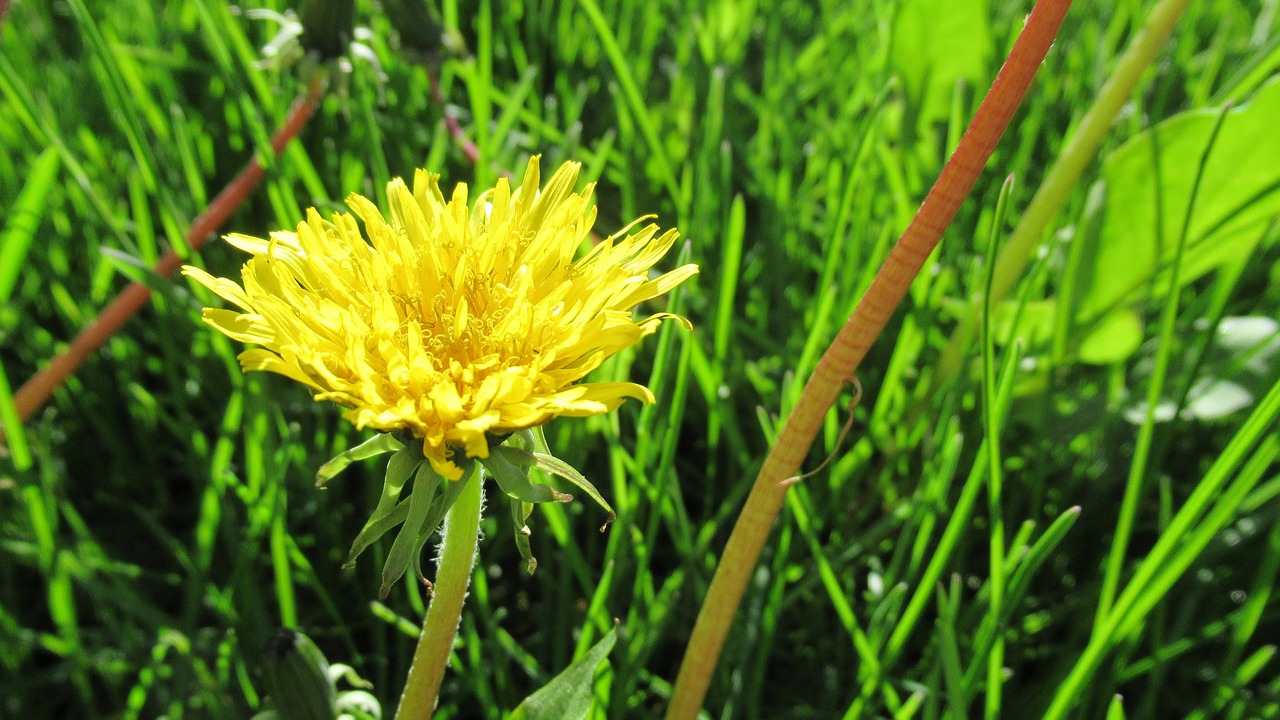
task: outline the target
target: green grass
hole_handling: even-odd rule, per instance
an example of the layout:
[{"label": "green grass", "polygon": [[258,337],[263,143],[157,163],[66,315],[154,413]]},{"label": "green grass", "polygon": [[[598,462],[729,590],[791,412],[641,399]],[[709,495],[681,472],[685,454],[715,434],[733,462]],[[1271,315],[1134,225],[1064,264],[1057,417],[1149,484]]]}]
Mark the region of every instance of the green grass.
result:
[{"label": "green grass", "polygon": [[[865,392],[845,447],[834,447],[847,407],[834,408],[807,468],[837,452],[827,469],[793,487],[737,618],[705,707],[713,718],[1040,716],[1075,698],[1074,717],[1280,718],[1280,600],[1277,343],[1280,150],[1266,128],[1280,60],[1280,7],[1269,0],[1193,2],[1056,220],[1008,302],[992,307],[990,353],[980,340],[932,395],[939,353],[968,304],[988,287],[991,240],[1006,237],[1153,2],[1077,3],[1010,133],[858,377]],[[359,62],[225,229],[257,234],[295,223],[308,205],[335,210],[350,191],[380,198],[386,180],[426,166],[454,180],[485,184],[539,152],[546,166],[579,159],[598,186],[602,232],[650,212],[688,237],[679,260],[700,263],[703,273],[668,302],[695,323],[693,334],[668,324],[636,352],[611,361],[596,377],[647,380],[659,403],[547,427],[549,446],[594,481],[619,514],[607,533],[594,503],[539,508],[530,518],[539,570],[528,578],[491,483],[479,559],[439,717],[500,718],[621,621],[607,676],[597,683],[600,718],[659,716],[717,557],[782,416],[934,179],[1016,34],[1031,3],[945,3],[947,11],[881,1],[675,4],[596,0],[583,3],[444,3],[441,18],[470,48],[442,65],[447,110],[433,103],[424,70],[396,48],[387,18],[356,4],[386,79]],[[287,379],[239,373],[236,347],[197,321],[210,293],[144,271],[269,137],[306,81],[298,72],[254,66],[275,27],[210,0],[158,3],[18,0],[0,27],[0,236],[0,413],[10,428],[8,397],[133,278],[151,283],[155,300],[58,392],[0,464],[0,717],[244,718],[261,704],[260,652],[278,625],[306,631],[333,661],[354,665],[391,713],[412,652],[425,598],[409,580],[376,601],[386,541],[373,545],[352,572],[340,565],[380,492],[380,461],[359,462],[319,491],[311,483],[322,462],[365,438]],[[455,113],[482,156],[472,168],[443,128],[443,112]],[[234,276],[239,253],[213,242],[192,262]],[[1002,673],[1003,697],[986,696]]]}]

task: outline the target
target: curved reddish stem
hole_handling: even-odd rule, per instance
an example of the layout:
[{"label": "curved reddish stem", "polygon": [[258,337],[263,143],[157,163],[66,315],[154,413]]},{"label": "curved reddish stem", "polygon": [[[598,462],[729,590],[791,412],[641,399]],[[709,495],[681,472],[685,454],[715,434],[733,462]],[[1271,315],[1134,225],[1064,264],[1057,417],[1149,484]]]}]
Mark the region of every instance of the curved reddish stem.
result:
[{"label": "curved reddish stem", "polygon": [[1024,28],[955,151],[858,305],[820,360],[764,462],[730,536],[694,626],[676,682],[667,715],[668,720],[694,719],[702,706],[710,680],[743,593],[786,495],[786,479],[793,476],[812,445],[826,412],[886,324],[971,189],[1016,110],[1053,41],[1071,0],[1038,0]]},{"label": "curved reddish stem", "polygon": [[[88,357],[98,349],[150,300],[152,290],[145,284],[136,281],[128,286],[92,321],[73,339],[66,349],[26,382],[13,397],[21,420],[25,423]],[[265,171],[256,157],[251,159],[235,178],[217,195],[206,210],[193,221],[185,237],[191,251],[197,251],[244,201],[262,180]],[[291,108],[282,127],[272,136],[271,145],[274,154],[279,155],[289,140],[296,136],[315,111],[322,94],[323,82],[317,77],[311,84],[306,94],[298,99]],[[183,261],[173,249],[168,249],[156,264],[153,272],[164,277],[171,276]]]}]

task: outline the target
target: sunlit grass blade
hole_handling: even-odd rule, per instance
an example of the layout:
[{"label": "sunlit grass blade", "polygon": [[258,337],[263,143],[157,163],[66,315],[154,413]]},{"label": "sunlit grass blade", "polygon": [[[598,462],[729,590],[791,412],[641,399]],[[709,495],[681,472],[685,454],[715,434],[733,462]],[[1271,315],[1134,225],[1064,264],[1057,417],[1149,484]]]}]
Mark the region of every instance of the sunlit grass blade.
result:
[{"label": "sunlit grass blade", "polygon": [[[1064,717],[1093,675],[1106,652],[1125,634],[1139,630],[1144,617],[1229,519],[1234,516],[1248,491],[1258,482],[1267,465],[1280,451],[1280,440],[1265,434],[1280,414],[1280,383],[1276,383],[1261,401],[1172,519],[1156,544],[1139,565],[1119,596],[1106,622],[1096,625],[1088,645],[1056,693],[1045,717]],[[1238,479],[1228,488],[1228,483],[1238,475]],[[1261,449],[1253,450],[1261,442]]]}]

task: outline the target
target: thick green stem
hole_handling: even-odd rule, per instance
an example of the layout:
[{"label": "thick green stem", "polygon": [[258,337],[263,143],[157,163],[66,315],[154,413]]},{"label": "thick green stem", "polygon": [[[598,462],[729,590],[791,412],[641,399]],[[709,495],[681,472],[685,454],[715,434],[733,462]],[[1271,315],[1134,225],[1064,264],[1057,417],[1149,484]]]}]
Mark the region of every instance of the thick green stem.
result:
[{"label": "thick green stem", "polygon": [[434,587],[434,596],[430,602],[395,720],[417,720],[429,718],[434,709],[456,635],[477,549],[482,492],[482,480],[478,467],[476,472],[460,481],[466,483],[444,522],[441,544],[441,557]]}]

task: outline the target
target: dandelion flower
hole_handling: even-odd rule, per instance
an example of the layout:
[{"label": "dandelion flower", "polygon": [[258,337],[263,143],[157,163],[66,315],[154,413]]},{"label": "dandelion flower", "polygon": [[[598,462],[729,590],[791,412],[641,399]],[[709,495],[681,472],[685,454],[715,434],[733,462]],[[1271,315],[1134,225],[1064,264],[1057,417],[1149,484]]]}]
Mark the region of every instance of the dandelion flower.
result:
[{"label": "dandelion flower", "polygon": [[669,318],[690,326],[686,319],[667,312],[633,320],[632,308],[667,292],[698,272],[693,264],[651,278],[649,272],[675,242],[679,233],[650,224],[629,235],[639,219],[574,259],[596,218],[591,185],[575,193],[580,165],[566,162],[541,188],[537,157],[530,160],[521,185],[513,190],[505,178],[471,201],[466,184],[459,184],[446,200],[437,175],[417,170],[412,190],[399,178],[387,185],[388,215],[359,194],[347,198],[352,213],[335,213],[328,221],[312,208],[294,232],[273,232],[267,240],[233,233],[226,241],[253,256],[243,265],[240,284],[188,265],[183,272],[239,309],[205,308],[203,320],[231,338],[260,346],[239,355],[243,369],[276,372],[313,388],[316,400],[330,400],[349,408],[343,415],[358,427],[409,434],[422,442],[423,455],[439,474],[454,481],[462,476],[461,458],[488,458],[490,438],[537,426],[559,416],[589,416],[614,410],[626,397],[652,403],[651,391],[632,382],[580,382],[608,357],[637,343]]}]

